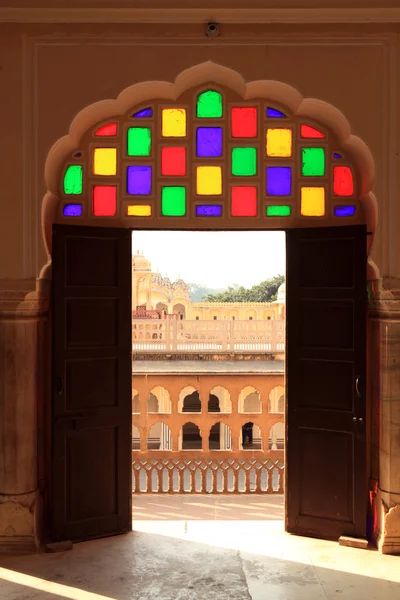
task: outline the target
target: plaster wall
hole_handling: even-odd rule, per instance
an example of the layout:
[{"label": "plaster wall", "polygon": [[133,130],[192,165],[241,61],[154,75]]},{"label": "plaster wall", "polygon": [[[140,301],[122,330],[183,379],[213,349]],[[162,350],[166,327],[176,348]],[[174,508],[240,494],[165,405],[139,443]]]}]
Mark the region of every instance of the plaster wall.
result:
[{"label": "plaster wall", "polygon": [[[65,24],[0,23],[0,87],[0,113],[2,117],[0,153],[1,192],[0,217],[0,369],[3,383],[0,394],[0,493],[1,515],[0,545],[34,546],[40,536],[39,517],[40,497],[46,495],[45,407],[49,394],[42,382],[48,381],[48,363],[43,336],[47,305],[40,297],[25,298],[35,287],[35,281],[47,260],[41,233],[41,202],[45,192],[44,165],[47,153],[56,140],[67,133],[72,119],[85,106],[102,99],[116,97],[121,90],[136,82],[152,80],[173,81],[180,72],[195,64],[210,60],[238,71],[247,80],[276,79],[297,88],[303,96],[322,99],[341,110],[350,123],[353,132],[369,146],[376,164],[375,194],[378,200],[380,221],[371,253],[388,290],[384,309],[388,323],[400,318],[399,297],[389,291],[399,290],[400,266],[398,234],[400,215],[398,208],[400,161],[398,152],[400,125],[397,117],[400,75],[400,27],[391,24],[369,25],[317,24],[313,25],[247,24],[223,23],[218,39],[205,38],[203,23],[136,24],[132,23]],[[400,543],[398,510],[392,492],[400,489],[400,477],[391,463],[400,452],[399,442],[385,411],[383,428],[372,437],[374,448],[384,436],[382,461],[372,460],[377,477],[384,460],[388,474],[385,506],[389,512],[382,514],[381,533],[394,540],[388,551]],[[378,415],[382,394],[397,401],[398,373],[378,379],[374,372],[384,372],[392,365],[390,358],[384,361],[376,357],[370,369],[375,384],[371,393]],[[377,302],[377,333],[382,306]]]}]

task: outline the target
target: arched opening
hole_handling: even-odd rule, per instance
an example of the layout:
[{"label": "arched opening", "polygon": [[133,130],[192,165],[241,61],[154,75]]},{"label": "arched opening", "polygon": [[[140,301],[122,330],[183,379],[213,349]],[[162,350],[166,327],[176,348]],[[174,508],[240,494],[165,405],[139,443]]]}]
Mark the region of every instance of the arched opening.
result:
[{"label": "arched opening", "polygon": [[147,405],[147,409],[148,413],[158,413],[159,411],[159,405],[158,400],[156,395],[152,393],[150,393]]},{"label": "arched opening", "polygon": [[215,396],[218,400],[219,412],[224,413],[232,413],[232,404],[230,394],[228,390],[222,386],[215,386],[210,392],[210,396],[208,397]]},{"label": "arched opening", "polygon": [[177,315],[180,320],[184,320],[186,317],[186,307],[182,303],[178,303],[174,305],[172,311],[174,315]]},{"label": "arched opening", "polygon": [[283,386],[275,386],[271,391],[269,395],[268,404],[268,413],[276,413],[283,414],[285,411],[285,390]]},{"label": "arched opening", "polygon": [[156,310],[159,311],[160,311],[166,314],[168,313],[168,308],[167,304],[166,304],[162,302],[158,302],[156,305]]},{"label": "arched opening", "polygon": [[[148,413],[154,413],[171,414],[171,403],[170,394],[168,390],[162,386],[157,386],[151,390],[148,402]],[[155,409],[150,411],[150,408]]]},{"label": "arched opening", "polygon": [[179,395],[178,406],[178,412],[201,412],[201,403],[199,393],[195,388],[191,386],[187,386],[182,390]]},{"label": "arched opening", "polygon": [[[182,74],[178,87],[154,83],[148,99],[144,91],[128,91],[115,101],[105,102],[79,115],[72,125],[69,133],[50,154],[46,167],[47,192],[43,206],[43,228],[49,255],[52,247],[51,227],[54,222],[67,227],[72,224],[99,225],[110,228],[151,227],[155,229],[177,228],[210,229],[210,218],[222,216],[212,224],[218,229],[265,228],[291,231],[366,224],[373,235],[376,227],[376,202],[371,192],[373,167],[368,150],[350,131],[348,123],[334,108],[314,100],[307,103],[295,89],[272,82],[245,83],[238,74],[211,64],[202,68],[198,84],[216,80],[215,91],[222,97],[224,110],[238,103],[253,113],[260,124],[252,135],[238,136],[237,150],[246,144],[263,166],[256,175],[247,173],[245,177],[254,177],[247,186],[245,203],[242,186],[227,184],[227,193],[221,194],[222,180],[244,176],[232,171],[233,155],[223,156],[218,164],[216,202],[212,205],[203,201],[211,178],[196,167],[185,180],[171,204],[171,196],[177,190],[162,190],[155,174],[160,172],[151,146],[167,145],[169,135],[165,135],[154,119],[159,115],[167,131],[171,124],[163,111],[177,111],[183,145],[195,156],[196,145],[191,120],[198,118],[180,106],[183,93],[190,95],[195,82],[194,71],[187,78]],[[137,155],[133,149],[129,166],[123,161],[130,138],[137,138],[137,128],[146,129],[146,155]],[[261,413],[261,401],[256,389],[239,399],[240,413]],[[200,437],[197,425],[188,423],[182,428],[182,445],[193,443],[187,436]],[[191,401],[185,404],[186,397],[179,398],[181,413],[196,405],[194,412],[201,412],[200,400],[193,389]],[[159,194],[137,193],[137,175],[144,165],[146,189],[159,190]],[[85,268],[86,277],[97,277],[96,284],[99,288],[112,273]],[[221,117],[220,128],[232,134],[233,113]],[[250,450],[261,436],[258,426],[253,423],[252,446],[246,434],[244,443]],[[322,328],[308,328],[323,348]],[[116,135],[102,137],[98,130],[112,125]],[[137,112],[146,112],[145,120],[137,124]],[[50,278],[50,262],[41,275]],[[86,262],[90,268],[89,253],[81,253]],[[52,276],[57,276],[59,265],[54,263]],[[277,107],[273,118],[269,112],[271,105]],[[280,431],[271,445],[279,445]],[[332,261],[329,273],[337,274]],[[348,273],[359,273],[359,269],[351,268]],[[369,249],[373,239],[372,234],[367,241]],[[189,206],[188,197],[196,199]],[[148,332],[141,336],[148,341]],[[239,447],[243,445],[243,430]],[[315,272],[321,271],[316,262]],[[320,444],[326,443],[321,435]],[[192,93],[200,93],[200,87]]]},{"label": "arched opening", "polygon": [[195,424],[191,422],[183,424],[182,431],[182,450],[189,450],[202,449],[202,439],[200,433],[199,427]]},{"label": "arched opening", "polygon": [[254,387],[250,386],[246,386],[240,393],[239,398],[239,402],[238,406],[239,410],[239,413],[262,413],[260,394]]},{"label": "arched opening", "polygon": [[221,412],[219,404],[219,397],[211,393],[209,396],[208,405],[208,412],[210,413]]},{"label": "arched opening", "polygon": [[284,423],[277,423],[273,425],[270,431],[269,436],[268,444],[269,450],[285,450],[285,428]]},{"label": "arched opening", "polygon": [[132,413],[137,414],[141,413],[140,412],[140,409],[139,394],[137,390],[133,389],[132,392]]},{"label": "arched opening", "polygon": [[217,450],[232,450],[231,429],[226,424],[222,422],[218,422],[213,425],[210,430],[209,439],[209,447],[210,451]]},{"label": "arched opening", "polygon": [[240,449],[245,450],[262,450],[262,436],[261,431],[258,425],[251,421],[247,421],[242,424],[241,432],[239,441]]},{"label": "arched opening", "polygon": [[152,425],[150,429],[148,434],[147,445],[148,450],[168,450],[168,451],[172,449],[172,438],[171,434],[170,429],[165,423],[160,422]]}]

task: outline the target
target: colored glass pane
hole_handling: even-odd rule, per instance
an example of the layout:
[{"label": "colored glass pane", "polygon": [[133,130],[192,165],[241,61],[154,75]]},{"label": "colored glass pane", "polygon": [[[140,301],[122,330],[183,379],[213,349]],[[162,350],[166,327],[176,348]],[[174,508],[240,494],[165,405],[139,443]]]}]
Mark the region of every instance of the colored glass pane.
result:
[{"label": "colored glass pane", "polygon": [[325,213],[325,189],[322,187],[301,187],[301,215],[306,216],[323,216]]},{"label": "colored glass pane", "polygon": [[186,175],[186,148],[182,147],[163,147],[161,150],[161,174],[165,176],[182,176]]},{"label": "colored glass pane", "polygon": [[266,172],[267,194],[273,196],[287,196],[291,194],[292,190],[292,171],[291,167],[271,166],[273,167],[267,167]]},{"label": "colored glass pane", "polygon": [[94,150],[93,173],[96,175],[102,175],[109,176],[116,175],[117,171],[117,148],[96,148]]},{"label": "colored glass pane", "polygon": [[252,176],[256,175],[257,171],[257,163],[256,148],[250,148],[234,148],[232,151],[232,174],[236,176]]},{"label": "colored glass pane", "polygon": [[73,154],[73,158],[78,158],[82,157],[82,152],[77,152]]},{"label": "colored glass pane", "polygon": [[233,186],[231,190],[231,212],[232,216],[240,216],[244,217],[257,215],[257,188],[252,186]]},{"label": "colored glass pane", "polygon": [[138,111],[131,116],[134,118],[149,118],[153,116],[153,112],[152,108],[149,107]]},{"label": "colored glass pane", "polygon": [[292,133],[291,129],[277,128],[270,128],[267,130],[266,141],[266,152],[267,156],[272,157],[290,157],[292,154]]},{"label": "colored glass pane", "polygon": [[151,193],[152,183],[152,166],[128,166],[127,171],[127,193],[130,194],[143,195],[147,195]]},{"label": "colored glass pane", "polygon": [[325,173],[325,150],[322,148],[302,148],[302,161],[301,174],[304,176],[323,176]]},{"label": "colored glass pane", "polygon": [[162,136],[167,137],[186,137],[186,110],[181,108],[174,108],[172,109],[162,109]]},{"label": "colored glass pane", "polygon": [[222,105],[222,95],[214,90],[209,90],[202,93],[198,96],[197,105],[197,117],[202,118],[218,118],[222,117],[223,112]]},{"label": "colored glass pane", "polygon": [[335,159],[340,159],[343,157],[339,154],[337,153],[333,153],[335,154],[333,155]]},{"label": "colored glass pane", "polygon": [[117,133],[117,124],[115,121],[114,123],[110,123],[105,125],[101,127],[95,132],[95,136],[115,136]]},{"label": "colored glass pane", "polygon": [[218,157],[222,156],[222,128],[218,127],[198,127],[196,133],[196,154],[200,157]]},{"label": "colored glass pane", "polygon": [[115,216],[116,212],[117,189],[116,186],[94,186],[93,191],[93,214],[96,216]]},{"label": "colored glass pane", "polygon": [[83,167],[79,165],[70,165],[67,169],[64,176],[64,193],[70,195],[75,195],[82,194],[83,186]]},{"label": "colored glass pane", "polygon": [[127,152],[128,156],[150,156],[151,152],[151,132],[150,128],[146,127],[132,127],[128,129],[127,136]]},{"label": "colored glass pane", "polygon": [[336,206],[334,210],[335,217],[336,216],[341,217],[352,216],[355,214],[355,210],[356,210],[355,206]]},{"label": "colored glass pane", "polygon": [[291,207],[288,205],[272,205],[267,207],[266,214],[267,216],[276,217],[285,217],[290,216],[291,212]]},{"label": "colored glass pane", "polygon": [[128,205],[127,210],[127,216],[139,216],[146,217],[151,216],[152,210],[152,209],[151,205]]},{"label": "colored glass pane", "polygon": [[196,208],[196,216],[203,216],[212,217],[221,216],[222,214],[222,206],[220,205],[197,205]]},{"label": "colored glass pane", "polygon": [[82,205],[80,204],[68,204],[64,206],[63,211],[63,215],[71,217],[82,216],[83,211],[82,210]]},{"label": "colored glass pane", "polygon": [[161,211],[163,216],[184,216],[186,213],[186,188],[182,186],[166,186],[162,188],[162,192],[161,196],[162,204]]},{"label": "colored glass pane", "polygon": [[221,167],[215,166],[201,166],[196,169],[197,173],[196,190],[197,195],[222,195],[222,171]]},{"label": "colored glass pane", "polygon": [[334,174],[334,194],[338,196],[352,196],[354,193],[354,185],[352,172],[349,166],[335,166],[333,170]]},{"label": "colored glass pane", "polygon": [[271,107],[267,107],[267,117],[272,118],[285,118],[286,116],[285,114],[278,110]]},{"label": "colored glass pane", "polygon": [[321,139],[325,138],[325,134],[319,130],[313,127],[306,125],[302,124],[304,125],[301,125],[301,136],[302,138],[315,139]]},{"label": "colored glass pane", "polygon": [[257,136],[257,108],[253,107],[233,107],[231,110],[231,135],[235,138],[253,138]]}]

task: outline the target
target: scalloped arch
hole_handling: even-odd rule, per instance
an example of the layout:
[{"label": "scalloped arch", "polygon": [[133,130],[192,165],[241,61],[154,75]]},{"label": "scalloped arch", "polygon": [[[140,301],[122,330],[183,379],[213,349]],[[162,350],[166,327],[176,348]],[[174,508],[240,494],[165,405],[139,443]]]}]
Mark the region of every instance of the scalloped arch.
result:
[{"label": "scalloped arch", "polygon": [[[81,110],[72,121],[67,135],[57,140],[48,153],[45,165],[45,178],[47,190],[42,203],[42,230],[48,261],[41,273],[41,278],[51,279],[52,226],[55,221],[60,200],[57,195],[59,176],[61,166],[68,155],[78,149],[82,137],[87,130],[99,122],[108,118],[122,115],[134,106],[144,102],[158,99],[175,101],[183,93],[193,87],[212,82],[226,87],[236,92],[245,100],[263,98],[287,108],[292,114],[319,121],[336,135],[343,149],[351,159],[358,170],[361,186],[359,201],[363,204],[368,230],[373,234],[368,237],[368,254],[370,252],[378,222],[378,208],[377,201],[372,191],[375,172],[374,161],[368,146],[359,138],[351,134],[350,124],[340,111],[328,103],[318,99],[303,97],[298,90],[282,82],[270,80],[258,80],[247,83],[239,73],[227,67],[209,61],[197,65],[183,71],[177,76],[174,82],[156,81],[141,82],[130,86],[123,90],[116,99],[103,100],[90,105]],[[379,277],[376,265],[369,261],[369,274],[375,278]]]}]

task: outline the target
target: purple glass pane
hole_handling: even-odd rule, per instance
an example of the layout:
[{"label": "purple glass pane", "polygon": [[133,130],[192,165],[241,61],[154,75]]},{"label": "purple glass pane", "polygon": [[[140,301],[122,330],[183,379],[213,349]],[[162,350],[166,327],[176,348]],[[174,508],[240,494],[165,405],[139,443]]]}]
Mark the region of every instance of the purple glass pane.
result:
[{"label": "purple glass pane", "polygon": [[285,114],[278,110],[270,107],[267,107],[267,117],[274,118],[285,118],[286,116]]},{"label": "purple glass pane", "polygon": [[287,196],[291,194],[292,182],[291,167],[267,167],[267,194],[273,196]]},{"label": "purple glass pane", "polygon": [[196,207],[196,216],[221,216],[222,212],[222,206],[220,205],[199,205],[197,206]]},{"label": "purple glass pane", "polygon": [[82,205],[80,204],[68,204],[64,206],[63,211],[63,215],[66,216],[82,216]]},{"label": "purple glass pane", "polygon": [[336,216],[340,217],[353,216],[355,213],[355,206],[337,206],[334,211],[335,215]]},{"label": "purple glass pane", "polygon": [[339,159],[343,157],[339,154],[337,153],[334,153],[334,157],[335,159]]},{"label": "purple glass pane", "polygon": [[217,157],[222,156],[222,128],[218,127],[199,127],[197,130],[197,156],[206,157]]},{"label": "purple glass pane", "polygon": [[147,195],[151,193],[152,175],[152,168],[149,166],[129,166],[127,169],[127,190],[128,194],[141,195]]},{"label": "purple glass pane", "polygon": [[153,116],[153,112],[151,107],[140,110],[132,115],[133,118],[142,118],[151,117]]}]

